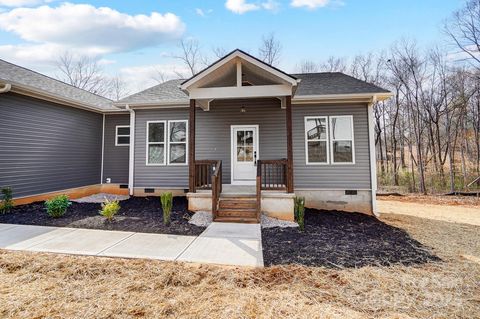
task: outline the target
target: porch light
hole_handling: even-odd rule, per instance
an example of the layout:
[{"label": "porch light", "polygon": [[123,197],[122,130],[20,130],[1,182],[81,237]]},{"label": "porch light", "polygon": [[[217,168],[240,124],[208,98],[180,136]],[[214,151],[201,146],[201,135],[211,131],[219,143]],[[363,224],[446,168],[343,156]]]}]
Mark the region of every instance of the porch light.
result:
[{"label": "porch light", "polygon": [[241,113],[246,113],[246,110],[244,106],[242,106],[241,109]]}]

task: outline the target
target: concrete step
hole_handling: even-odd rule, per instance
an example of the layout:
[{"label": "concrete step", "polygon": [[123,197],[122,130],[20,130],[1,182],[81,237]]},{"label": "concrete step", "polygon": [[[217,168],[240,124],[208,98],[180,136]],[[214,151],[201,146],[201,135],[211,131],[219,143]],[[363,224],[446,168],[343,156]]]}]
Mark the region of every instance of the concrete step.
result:
[{"label": "concrete step", "polygon": [[254,224],[259,223],[256,218],[240,217],[216,217],[214,221],[217,222],[236,223],[247,223]]}]

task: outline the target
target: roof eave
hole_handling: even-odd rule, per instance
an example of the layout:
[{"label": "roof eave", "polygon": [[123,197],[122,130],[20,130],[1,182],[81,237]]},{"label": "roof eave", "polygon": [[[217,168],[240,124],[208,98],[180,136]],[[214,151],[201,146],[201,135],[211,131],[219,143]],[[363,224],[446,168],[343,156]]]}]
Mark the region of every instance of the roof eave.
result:
[{"label": "roof eave", "polygon": [[291,103],[295,103],[299,104],[303,103],[308,104],[308,103],[327,102],[343,103],[344,102],[354,102],[369,103],[373,101],[382,101],[386,100],[394,95],[393,93],[389,92],[375,92],[371,93],[362,93],[340,94],[335,94],[313,95],[302,95],[294,96]]}]

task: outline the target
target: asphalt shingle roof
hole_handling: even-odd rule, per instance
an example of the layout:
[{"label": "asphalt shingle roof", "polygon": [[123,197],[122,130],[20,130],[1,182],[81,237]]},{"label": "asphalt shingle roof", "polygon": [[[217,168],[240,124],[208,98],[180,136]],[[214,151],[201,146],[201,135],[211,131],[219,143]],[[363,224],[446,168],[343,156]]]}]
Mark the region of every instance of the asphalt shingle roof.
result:
[{"label": "asphalt shingle roof", "polygon": [[188,101],[188,95],[179,89],[179,85],[185,80],[181,79],[177,79],[175,80],[170,80],[147,89],[129,96],[125,98],[118,101],[118,103],[127,104],[155,102],[165,102],[184,101]]},{"label": "asphalt shingle roof", "polygon": [[[389,91],[372,84],[339,72],[324,72],[322,73],[315,73],[293,74],[291,75],[301,80],[295,94],[297,96],[343,94],[368,93],[388,93]],[[180,79],[168,81],[122,99],[117,103],[126,104],[161,102],[171,102],[175,101],[182,102],[187,102],[188,98],[187,94],[180,90],[179,85],[185,80]]]},{"label": "asphalt shingle roof", "polygon": [[389,91],[367,82],[355,78],[340,72],[324,72],[320,73],[314,73],[294,74],[292,75],[302,80],[301,81],[295,94],[297,96],[319,95],[342,94],[369,93],[388,93]]},{"label": "asphalt shingle roof", "polygon": [[75,87],[60,81],[39,73],[8,62],[0,59],[0,80],[14,84],[23,85],[48,93],[84,104],[103,111],[114,110],[119,110],[112,104],[112,100]]}]

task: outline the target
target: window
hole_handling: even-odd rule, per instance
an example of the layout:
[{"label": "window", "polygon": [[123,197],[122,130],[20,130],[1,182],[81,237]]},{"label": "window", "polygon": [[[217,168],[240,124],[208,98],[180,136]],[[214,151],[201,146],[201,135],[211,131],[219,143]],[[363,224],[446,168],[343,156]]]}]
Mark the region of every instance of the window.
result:
[{"label": "window", "polygon": [[328,145],[328,124],[327,117],[306,117],[305,122],[306,164],[328,164],[329,153],[327,143]]},{"label": "window", "polygon": [[166,133],[166,121],[153,121],[151,122],[147,122],[147,143],[146,147],[147,157],[147,165],[165,165],[166,139],[165,141]]},{"label": "window", "polygon": [[347,116],[331,116],[330,119],[331,150],[332,156],[332,163],[339,164],[343,163],[352,164],[355,162],[354,149],[353,117],[349,115]]},{"label": "window", "polygon": [[126,125],[128,126],[116,126],[115,145],[118,146],[128,146],[130,141],[130,126]]},{"label": "window", "polygon": [[187,124],[188,124],[186,120],[180,120],[176,121],[168,121],[168,139],[169,143],[168,148],[168,164],[172,165],[183,164],[187,164]]}]

